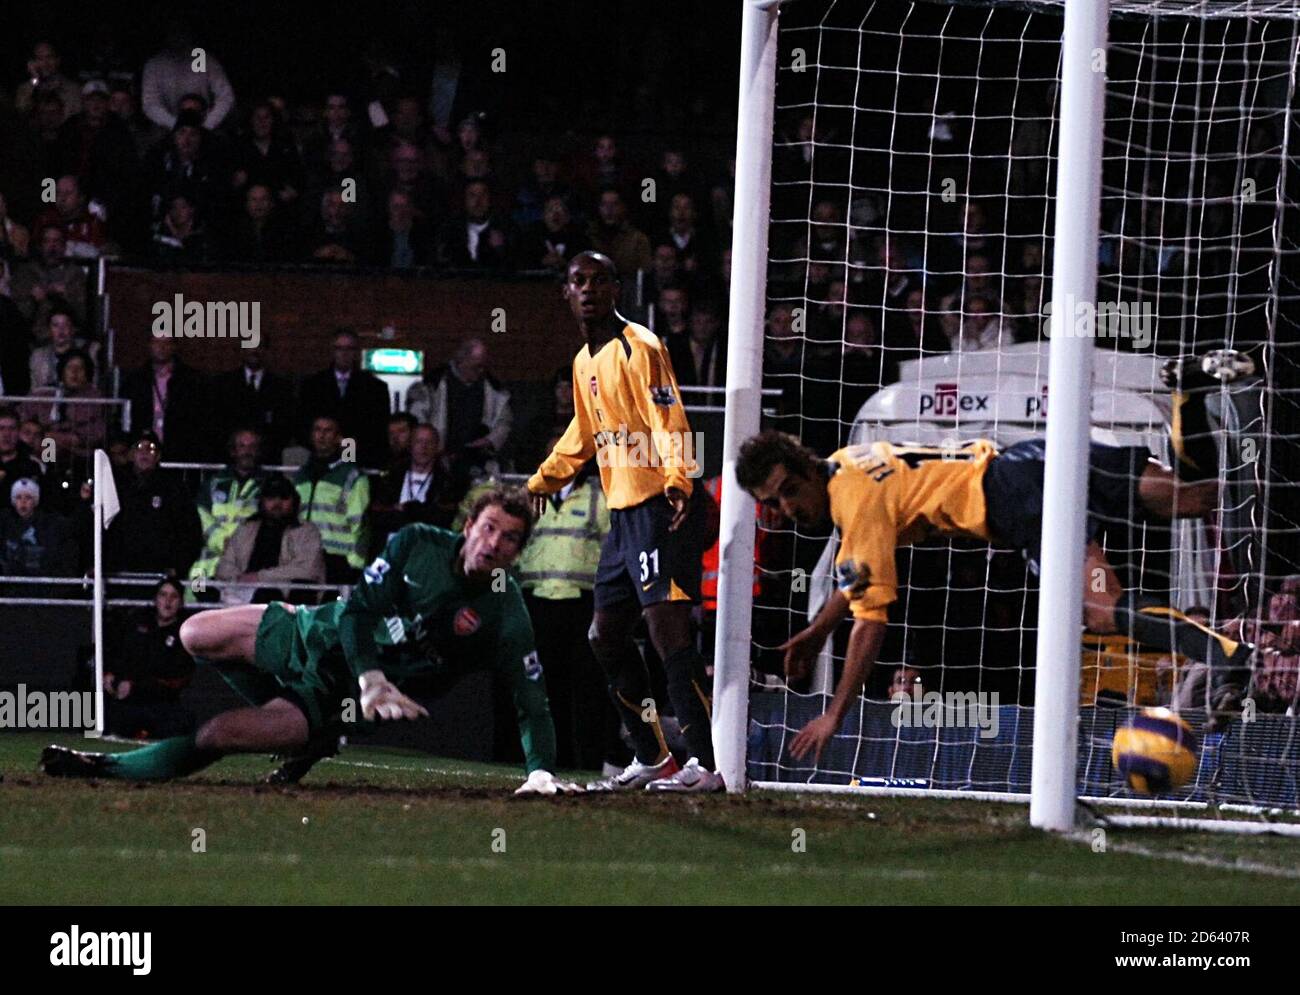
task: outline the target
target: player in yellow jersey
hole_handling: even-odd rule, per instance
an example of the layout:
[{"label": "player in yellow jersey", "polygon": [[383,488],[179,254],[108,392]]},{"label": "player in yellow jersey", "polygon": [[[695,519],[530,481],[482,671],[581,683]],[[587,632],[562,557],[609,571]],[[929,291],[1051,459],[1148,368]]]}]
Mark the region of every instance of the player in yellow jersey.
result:
[{"label": "player in yellow jersey", "polygon": [[[836,560],[837,588],[812,624],[787,644],[787,669],[794,677],[805,671],[839,621],[851,613],[854,620],[842,675],[826,713],[805,726],[790,744],[793,757],[819,757],[868,679],[885,635],[889,606],[897,597],[895,549],[936,535],[971,538],[1020,549],[1036,573],[1042,523],[1045,443],[1041,440],[1023,441],[1001,452],[984,439],[951,449],[897,446],[882,442],[846,447],[823,461],[793,437],[768,430],[743,444],[736,467],[738,483],[757,500],[806,526],[832,520],[842,540]],[[1216,634],[1146,595],[1123,590],[1096,537],[1105,521],[1167,521],[1176,517],[1203,517],[1215,507],[1218,486],[1212,479],[1187,482],[1156,462],[1146,448],[1091,445],[1088,496],[1078,510],[1088,515],[1084,616],[1088,630],[1097,633],[1127,632],[1140,644],[1186,655],[1210,664],[1215,709],[1228,712],[1248,680],[1252,647]]]},{"label": "player in yellow jersey", "polygon": [[[574,416],[564,435],[527,484],[539,515],[549,497],[565,487],[589,459],[596,459],[610,512],[611,527],[603,545],[593,592],[594,617],[588,636],[594,655],[604,671],[612,701],[633,737],[636,756],[623,773],[589,785],[588,790],[718,791],[725,786],[713,767],[709,688],[703,660],[693,644],[690,621],[693,602],[699,601],[703,554],[714,542],[716,523],[707,493],[692,483],[700,474],[695,445],[666,346],[651,332],[618,313],[619,280],[613,262],[598,252],[583,252],[570,261],[563,291],[586,342],[573,362]],[[693,756],[681,769],[664,744],[645,664],[631,637],[643,612],[652,643],[664,662],[669,697]]]}]

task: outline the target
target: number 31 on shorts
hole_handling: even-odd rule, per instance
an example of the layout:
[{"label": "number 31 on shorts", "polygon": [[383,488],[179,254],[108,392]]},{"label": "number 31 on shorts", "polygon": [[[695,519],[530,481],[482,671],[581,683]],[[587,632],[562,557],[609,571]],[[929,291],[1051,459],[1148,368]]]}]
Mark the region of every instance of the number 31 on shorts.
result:
[{"label": "number 31 on shorts", "polygon": [[644,582],[651,578],[659,576],[659,553],[657,547],[649,552],[643,551],[639,554],[640,558],[640,581]]}]

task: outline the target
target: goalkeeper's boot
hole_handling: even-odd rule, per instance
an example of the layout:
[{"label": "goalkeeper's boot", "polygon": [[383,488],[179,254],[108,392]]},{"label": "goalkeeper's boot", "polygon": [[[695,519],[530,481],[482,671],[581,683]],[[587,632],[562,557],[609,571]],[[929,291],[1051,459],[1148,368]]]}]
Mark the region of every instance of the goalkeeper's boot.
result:
[{"label": "goalkeeper's boot", "polygon": [[83,752],[56,745],[50,745],[43,750],[39,762],[40,769],[48,775],[56,777],[83,778],[93,778],[109,776],[107,768],[109,758],[108,754]]},{"label": "goalkeeper's boot", "polygon": [[315,736],[299,753],[278,758],[282,761],[280,765],[263,778],[263,783],[271,785],[296,785],[320,760],[335,756],[339,751],[339,737],[334,734]]},{"label": "goalkeeper's boot", "polygon": [[698,793],[719,792],[726,789],[721,775],[703,767],[696,758],[691,758],[686,765],[672,775],[650,782],[646,787],[647,792]]},{"label": "goalkeeper's boot", "polygon": [[1211,425],[1206,405],[1209,396],[1223,385],[1254,371],[1254,363],[1246,354],[1236,350],[1224,349],[1211,351],[1202,357],[1186,356],[1168,360],[1161,369],[1161,379],[1170,390],[1172,407],[1169,442],[1171,463],[1178,478],[1188,484],[1217,478],[1219,468],[1219,447],[1217,437]]},{"label": "goalkeeper's boot", "polygon": [[1210,351],[1199,357],[1185,356],[1169,359],[1163,364],[1160,374],[1163,384],[1172,391],[1193,391],[1209,389],[1254,375],[1256,369],[1254,360],[1245,352],[1232,349],[1218,349]]},{"label": "goalkeeper's boot", "polygon": [[648,765],[643,763],[635,757],[623,771],[614,776],[591,782],[587,786],[587,792],[617,792],[642,790],[650,783],[659,779],[673,776],[681,769],[674,757],[670,754],[658,764]]}]

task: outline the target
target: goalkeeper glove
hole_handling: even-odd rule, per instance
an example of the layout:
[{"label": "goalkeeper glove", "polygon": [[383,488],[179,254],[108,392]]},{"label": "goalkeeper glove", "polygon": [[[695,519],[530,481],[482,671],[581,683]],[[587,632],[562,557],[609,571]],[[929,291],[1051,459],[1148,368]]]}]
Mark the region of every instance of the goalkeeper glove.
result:
[{"label": "goalkeeper glove", "polygon": [[360,675],[359,682],[361,693],[361,709],[364,718],[368,720],[383,719],[387,720],[412,719],[422,716],[428,717],[427,710],[397,689],[380,670],[371,670]]},{"label": "goalkeeper glove", "polygon": [[557,780],[554,775],[544,770],[536,770],[529,774],[524,784],[515,791],[516,795],[535,795],[574,794],[581,793],[584,789],[575,783]]}]

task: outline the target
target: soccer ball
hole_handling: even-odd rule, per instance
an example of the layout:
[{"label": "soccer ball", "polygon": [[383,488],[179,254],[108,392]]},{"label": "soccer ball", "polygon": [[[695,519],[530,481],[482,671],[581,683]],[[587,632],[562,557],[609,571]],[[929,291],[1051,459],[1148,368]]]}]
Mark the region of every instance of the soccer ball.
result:
[{"label": "soccer ball", "polygon": [[1150,795],[1166,793],[1187,784],[1196,773],[1198,744],[1195,733],[1186,721],[1167,708],[1145,708],[1115,733],[1112,748],[1113,765],[1131,789],[1141,794]]}]

